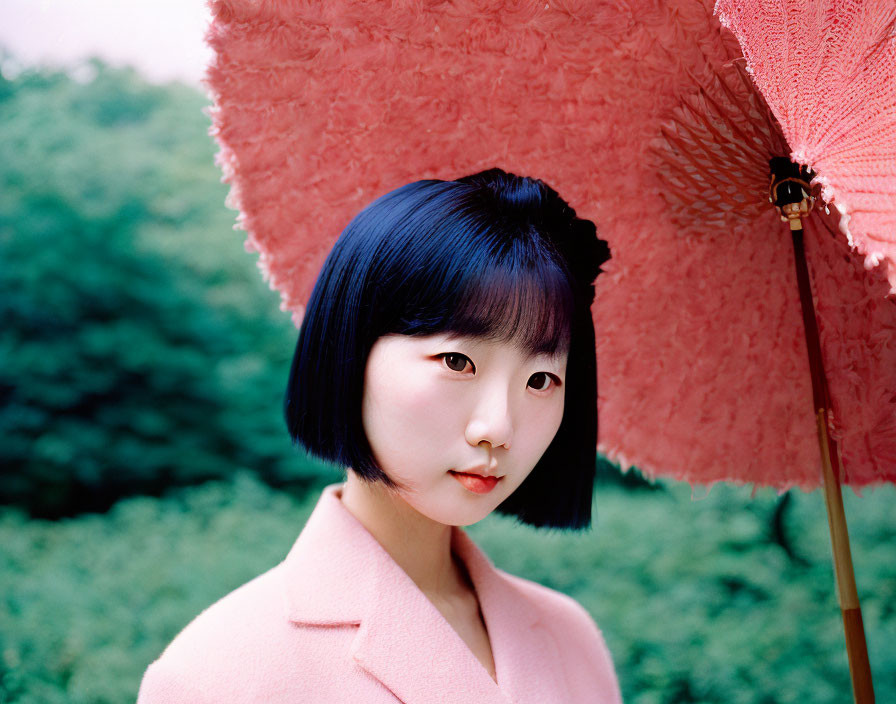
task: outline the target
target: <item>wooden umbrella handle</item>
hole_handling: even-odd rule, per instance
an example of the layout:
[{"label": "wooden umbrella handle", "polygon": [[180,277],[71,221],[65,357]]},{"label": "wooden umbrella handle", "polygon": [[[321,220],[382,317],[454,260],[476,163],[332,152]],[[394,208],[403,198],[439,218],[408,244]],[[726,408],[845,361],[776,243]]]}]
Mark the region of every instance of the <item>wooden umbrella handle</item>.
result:
[{"label": "wooden umbrella handle", "polygon": [[805,256],[802,227],[794,227],[803,220],[790,220],[795,262],[812,380],[814,405],[824,480],[824,491],[832,546],[838,601],[842,612],[853,693],[856,704],[874,704],[874,694],[866,641],[856,585],[840,485],[841,471],[840,455],[835,441],[829,434],[828,415],[831,404],[822,359],[813,301]]},{"label": "wooden umbrella handle", "polygon": [[848,658],[855,704],[874,704],[874,692],[861,611],[856,585],[842,498],[841,485],[834,473],[832,461],[839,460],[836,443],[828,434],[827,409],[821,409],[816,413],[824,476],[824,492],[831,538],[838,600],[843,618]]}]

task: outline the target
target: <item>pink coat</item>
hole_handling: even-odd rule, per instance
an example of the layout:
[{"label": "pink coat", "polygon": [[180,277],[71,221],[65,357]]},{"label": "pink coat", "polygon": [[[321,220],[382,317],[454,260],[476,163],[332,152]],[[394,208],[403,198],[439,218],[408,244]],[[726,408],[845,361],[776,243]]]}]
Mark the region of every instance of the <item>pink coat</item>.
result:
[{"label": "pink coat", "polygon": [[233,702],[298,703],[366,702],[380,704],[577,704],[620,703],[621,697],[612,661],[602,636],[588,612],[571,597],[497,569],[460,527],[452,528],[452,549],[465,564],[476,591],[491,643],[496,670],[497,684],[440,612],[339,499],[340,483],[326,487],[307,523],[284,561],[213,604],[188,624],[144,674],[137,704],[224,704]]}]

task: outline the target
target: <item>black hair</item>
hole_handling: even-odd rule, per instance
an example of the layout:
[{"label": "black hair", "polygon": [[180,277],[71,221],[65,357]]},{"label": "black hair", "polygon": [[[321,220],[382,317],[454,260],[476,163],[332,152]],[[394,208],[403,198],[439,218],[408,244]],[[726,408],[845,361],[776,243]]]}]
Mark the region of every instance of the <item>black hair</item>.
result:
[{"label": "black hair", "polygon": [[568,352],[563,417],[555,437],[525,481],[496,510],[531,525],[581,529],[590,526],[597,439],[597,389],[594,329],[590,309],[600,265],[610,257],[607,243],[597,238],[594,223],[577,217],[574,210],[546,183],[495,168],[452,181],[423,180],[410,183],[382,196],[358,213],[343,231],[323,265],[305,311],[286,390],[284,412],[291,438],[315,457],[353,469],[362,479],[398,486],[377,465],[362,425],[361,405],[366,361],[376,339],[388,334],[421,335],[453,333],[511,342],[530,354]]}]

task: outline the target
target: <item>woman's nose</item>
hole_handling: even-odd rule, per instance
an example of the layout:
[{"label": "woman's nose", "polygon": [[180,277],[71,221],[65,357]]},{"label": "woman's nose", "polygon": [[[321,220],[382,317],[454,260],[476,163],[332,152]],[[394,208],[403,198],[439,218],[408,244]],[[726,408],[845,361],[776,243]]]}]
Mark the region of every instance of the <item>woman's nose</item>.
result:
[{"label": "woman's nose", "polygon": [[467,425],[465,434],[469,445],[478,446],[483,441],[490,443],[492,447],[503,446],[510,450],[513,432],[513,425],[506,390],[499,392],[493,391],[482,396],[479,400]]}]

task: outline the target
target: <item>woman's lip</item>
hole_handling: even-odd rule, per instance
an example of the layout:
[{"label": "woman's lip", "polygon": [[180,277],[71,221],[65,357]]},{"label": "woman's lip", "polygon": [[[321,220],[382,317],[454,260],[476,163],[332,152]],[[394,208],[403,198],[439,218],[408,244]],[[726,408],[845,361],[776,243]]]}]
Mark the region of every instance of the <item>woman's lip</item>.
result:
[{"label": "woman's lip", "polygon": [[481,494],[489,493],[497,484],[502,477],[483,477],[479,475],[457,472],[452,470],[448,472],[457,479],[465,488],[474,493]]}]

